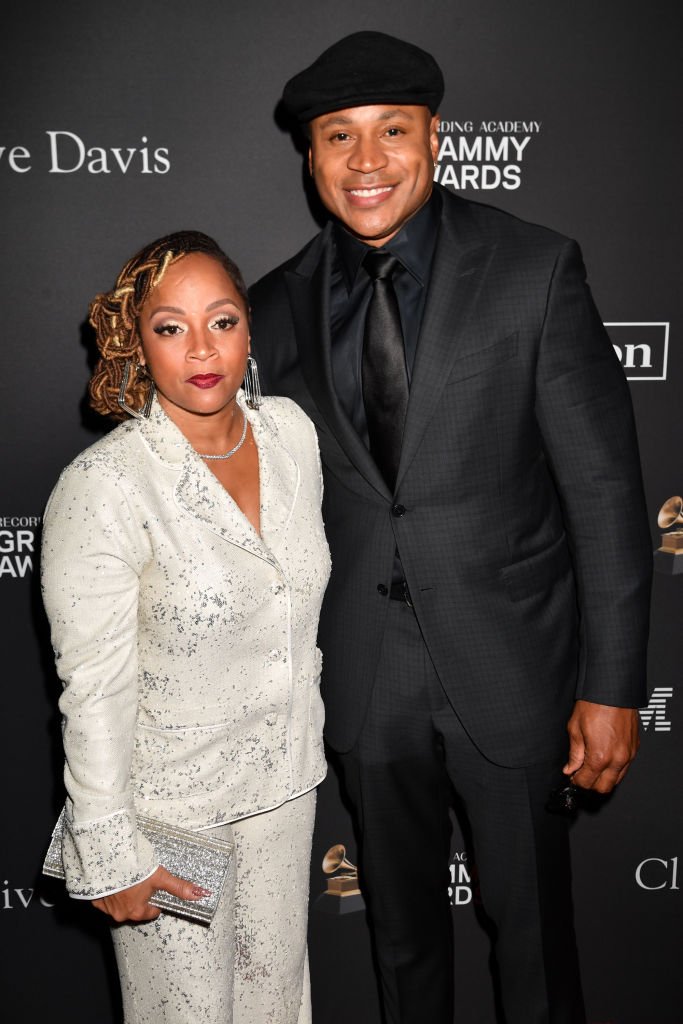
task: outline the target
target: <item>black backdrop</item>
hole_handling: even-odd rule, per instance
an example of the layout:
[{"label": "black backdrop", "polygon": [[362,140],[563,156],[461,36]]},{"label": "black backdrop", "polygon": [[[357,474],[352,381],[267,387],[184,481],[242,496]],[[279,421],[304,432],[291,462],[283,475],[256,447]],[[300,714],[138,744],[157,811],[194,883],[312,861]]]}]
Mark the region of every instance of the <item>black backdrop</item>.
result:
[{"label": "black backdrop", "polygon": [[[361,28],[387,30],[431,50],[446,72],[439,177],[449,186],[575,237],[582,243],[594,294],[632,382],[655,549],[660,543],[656,515],[664,499],[683,491],[683,463],[679,448],[683,370],[678,343],[681,308],[678,184],[681,166],[680,5],[676,0],[576,0],[570,5],[551,0],[374,1],[288,0],[105,1],[63,0],[9,6],[2,14],[0,148],[3,272],[0,461],[0,620],[3,686],[0,930],[2,937],[0,1004],[5,1021],[64,1020],[108,1024],[121,1018],[104,920],[38,875],[46,840],[62,799],[56,681],[37,589],[36,554],[43,505],[61,467],[102,430],[83,404],[93,345],[85,320],[90,297],[111,285],[118,267],[138,246],[167,231],[193,226],[216,236],[252,281],[303,244],[317,228],[303,188],[302,157],[274,117],[282,83],[339,36]],[[683,575],[661,572],[655,578],[650,678],[653,700],[643,715],[643,748],[627,782],[604,806],[585,810],[573,829],[577,922],[591,1024],[683,1024],[680,973],[683,828],[681,821],[681,665]],[[354,834],[333,774],[321,788],[312,868],[311,951],[316,1024],[380,1021],[364,912],[332,913],[350,902],[325,896],[321,859],[330,845],[343,843],[354,860]],[[487,937],[478,919],[475,872],[456,827],[452,870],[460,1024],[494,1024]],[[492,508],[491,525],[506,514]]]}]

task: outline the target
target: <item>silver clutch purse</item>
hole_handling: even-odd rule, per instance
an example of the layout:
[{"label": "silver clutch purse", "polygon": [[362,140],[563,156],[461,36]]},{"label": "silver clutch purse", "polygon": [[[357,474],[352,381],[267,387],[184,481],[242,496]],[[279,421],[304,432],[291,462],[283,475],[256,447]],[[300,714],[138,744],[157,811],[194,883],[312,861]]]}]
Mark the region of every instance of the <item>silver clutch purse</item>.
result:
[{"label": "silver clutch purse", "polygon": [[[232,857],[234,848],[232,843],[215,838],[205,832],[195,832],[151,819],[138,816],[137,822],[138,829],[153,845],[160,864],[173,874],[187,880],[209,891],[210,895],[196,900],[184,900],[162,890],[156,890],[148,902],[162,910],[183,916],[206,925],[210,924],[218,905]],[[45,875],[64,880],[65,876],[62,854],[65,814],[63,809],[54,829],[42,870]]]}]

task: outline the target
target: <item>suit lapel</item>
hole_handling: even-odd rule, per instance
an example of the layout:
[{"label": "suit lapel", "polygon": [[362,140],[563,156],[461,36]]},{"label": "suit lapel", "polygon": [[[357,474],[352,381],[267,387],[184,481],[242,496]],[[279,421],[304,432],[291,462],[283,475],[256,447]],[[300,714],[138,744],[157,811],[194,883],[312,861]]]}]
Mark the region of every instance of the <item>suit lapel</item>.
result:
[{"label": "suit lapel", "polygon": [[334,387],[331,363],[330,311],[330,283],[333,248],[330,223],[309,248],[295,270],[284,272],[289,294],[302,372],[308,388],[325,423],[352,463],[371,487],[385,498],[391,496],[387,486],[373,459],[352,425],[340,404]]},{"label": "suit lapel", "polygon": [[257,445],[259,462],[261,539],[268,549],[277,557],[288,531],[301,483],[300,468],[294,456],[286,445],[264,406],[260,411],[246,410]]},{"label": "suit lapel", "polygon": [[273,427],[260,421],[260,413],[246,409],[240,391],[238,401],[251,424],[259,451],[261,520],[262,536],[258,535],[232,498],[200,458],[180,431],[155,402],[149,421],[139,421],[141,434],[154,455],[178,472],[173,494],[178,507],[222,539],[247,551],[272,564],[277,565],[275,552],[287,527],[298,491],[299,471],[293,456],[282,446]]},{"label": "suit lapel", "polygon": [[[397,488],[416,454],[425,431],[434,413],[453,364],[458,356],[467,324],[474,316],[477,300],[495,251],[495,243],[484,244],[467,208],[455,197],[446,194],[439,237],[433,261],[430,283],[413,372],[397,482]],[[332,251],[331,227],[329,223],[303,255],[298,265],[285,273],[294,322],[302,372],[309,390],[326,425],[363,478],[384,499],[391,498],[391,494],[377,466],[340,405],[333,384],[331,363],[330,318],[329,306]]]},{"label": "suit lapel", "polygon": [[467,323],[473,317],[478,297],[495,250],[495,244],[482,244],[464,216],[454,216],[445,196],[441,228],[433,261],[429,287],[412,378],[397,481],[397,489],[415,456],[425,431],[436,409],[453,364],[459,355]]}]

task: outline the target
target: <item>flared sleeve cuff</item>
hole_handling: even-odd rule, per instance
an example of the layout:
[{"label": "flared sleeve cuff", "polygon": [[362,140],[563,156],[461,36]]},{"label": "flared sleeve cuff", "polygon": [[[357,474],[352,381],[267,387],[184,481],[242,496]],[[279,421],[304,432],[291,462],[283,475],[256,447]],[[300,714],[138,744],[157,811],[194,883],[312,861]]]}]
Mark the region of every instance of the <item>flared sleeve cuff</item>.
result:
[{"label": "flared sleeve cuff", "polygon": [[159,865],[153,846],[137,829],[134,812],[123,810],[96,820],[76,823],[73,818],[69,800],[65,809],[62,855],[67,890],[72,897],[79,899],[97,899],[125,889],[150,877]]}]

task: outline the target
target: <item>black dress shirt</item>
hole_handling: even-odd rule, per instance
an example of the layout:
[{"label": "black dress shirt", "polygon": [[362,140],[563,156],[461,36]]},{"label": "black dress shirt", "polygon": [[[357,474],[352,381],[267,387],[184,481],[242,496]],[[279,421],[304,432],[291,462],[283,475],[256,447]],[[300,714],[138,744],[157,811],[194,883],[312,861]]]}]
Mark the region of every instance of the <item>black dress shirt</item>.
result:
[{"label": "black dress shirt", "polygon": [[[366,313],[373,289],[372,281],[362,264],[366,253],[372,248],[357,239],[336,222],[333,231],[335,254],[332,262],[330,307],[331,329],[331,363],[335,389],[343,408],[365,445],[369,447],[367,424],[362,394],[362,350]],[[394,272],[393,282],[398,302],[404,341],[408,379],[410,385],[438,233],[442,202],[439,192],[435,189],[426,203],[381,250],[391,253],[399,259],[402,269]],[[395,551],[391,582],[401,584],[404,576],[398,551]]]},{"label": "black dress shirt", "polygon": [[[341,404],[360,437],[368,446],[368,433],[362,394],[361,368],[364,327],[367,309],[372,293],[372,281],[362,265],[363,259],[371,247],[358,240],[337,221],[333,231],[335,254],[332,262],[330,308],[331,324],[331,362],[335,388]],[[408,378],[410,383],[440,220],[442,198],[435,188],[427,202],[380,251],[389,252],[400,260],[401,268],[394,273],[393,282],[398,301],[404,340]]]}]

